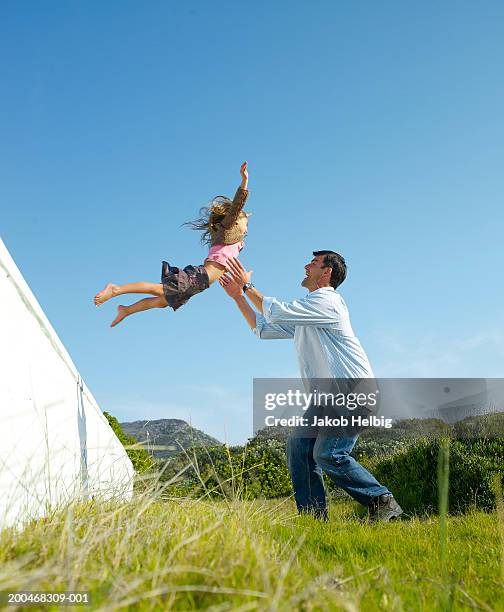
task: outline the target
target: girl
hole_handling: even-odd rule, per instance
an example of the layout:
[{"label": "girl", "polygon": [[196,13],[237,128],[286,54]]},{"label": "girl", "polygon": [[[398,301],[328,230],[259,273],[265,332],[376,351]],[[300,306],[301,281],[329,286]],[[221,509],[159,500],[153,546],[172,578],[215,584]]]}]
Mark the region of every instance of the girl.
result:
[{"label": "girl", "polygon": [[247,162],[244,162],[240,169],[242,180],[233,200],[223,196],[216,197],[209,207],[201,209],[201,218],[187,224],[193,229],[203,231],[201,242],[210,245],[209,253],[203,264],[195,266],[189,265],[182,270],[171,266],[165,261],[162,262],[161,284],[142,282],[121,285],[109,284],[93,298],[95,305],[99,306],[111,298],[125,294],[136,293],[152,295],[156,297],[145,298],[129,306],[119,305],[117,316],[111,324],[112,328],[129,315],[153,308],[164,308],[169,305],[174,311],[184,304],[194,295],[203,291],[223,275],[226,270],[226,265],[228,257],[237,257],[244,245],[244,237],[247,232],[249,214],[242,211],[248,196],[248,177]]}]

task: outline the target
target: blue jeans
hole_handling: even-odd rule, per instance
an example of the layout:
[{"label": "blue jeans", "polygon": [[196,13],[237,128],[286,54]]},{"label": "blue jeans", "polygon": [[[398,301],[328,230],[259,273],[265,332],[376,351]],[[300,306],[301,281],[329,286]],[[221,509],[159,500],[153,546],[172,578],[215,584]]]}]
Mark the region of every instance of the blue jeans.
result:
[{"label": "blue jeans", "polygon": [[389,490],[378,482],[373,475],[357,462],[350,454],[358,438],[358,434],[346,437],[330,437],[320,432],[316,437],[308,438],[299,437],[295,435],[290,437],[287,444],[288,465],[294,489],[297,508],[300,513],[310,512],[323,519],[327,516],[327,506],[326,497],[322,474],[326,472],[335,484],[343,489],[358,502],[367,506],[373,498],[383,494],[391,494]]}]

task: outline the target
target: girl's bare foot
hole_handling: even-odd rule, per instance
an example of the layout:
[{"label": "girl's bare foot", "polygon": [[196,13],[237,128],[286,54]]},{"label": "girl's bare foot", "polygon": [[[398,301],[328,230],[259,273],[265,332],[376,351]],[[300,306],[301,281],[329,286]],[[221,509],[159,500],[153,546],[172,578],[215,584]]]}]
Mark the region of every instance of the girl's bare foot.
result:
[{"label": "girl's bare foot", "polygon": [[119,304],[118,308],[117,315],[116,317],[111,324],[111,327],[114,327],[119,324],[122,320],[128,316],[127,307]]},{"label": "girl's bare foot", "polygon": [[108,300],[116,295],[117,286],[110,283],[109,282],[104,289],[95,296],[94,301],[95,305],[98,306],[102,304]]}]

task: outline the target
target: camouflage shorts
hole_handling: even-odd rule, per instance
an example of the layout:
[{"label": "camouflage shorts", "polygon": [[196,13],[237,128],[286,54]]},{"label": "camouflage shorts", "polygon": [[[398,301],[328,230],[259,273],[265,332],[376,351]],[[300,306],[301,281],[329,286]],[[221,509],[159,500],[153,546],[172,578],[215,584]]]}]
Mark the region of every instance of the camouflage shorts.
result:
[{"label": "camouflage shorts", "polygon": [[203,265],[195,266],[189,265],[182,269],[171,266],[165,261],[163,261],[161,279],[165,298],[169,306],[175,310],[182,306],[193,296],[203,291],[209,287],[209,277]]}]

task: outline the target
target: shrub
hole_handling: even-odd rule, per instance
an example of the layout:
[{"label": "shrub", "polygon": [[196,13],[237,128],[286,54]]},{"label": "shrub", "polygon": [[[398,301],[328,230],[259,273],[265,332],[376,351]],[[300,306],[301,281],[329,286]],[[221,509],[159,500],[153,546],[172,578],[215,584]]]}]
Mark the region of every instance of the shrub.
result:
[{"label": "shrub", "polygon": [[[276,440],[262,440],[261,443],[252,442],[244,446],[228,447],[224,445],[203,448],[199,447],[189,449],[169,461],[166,469],[163,473],[162,480],[176,479],[167,489],[168,493],[179,495],[191,495],[198,496],[208,493],[213,496],[235,497],[240,496],[249,497],[274,498],[289,495],[292,491],[285,455],[285,444]],[[176,475],[189,465],[189,468],[178,476]]]},{"label": "shrub", "polygon": [[212,496],[232,497],[234,488],[241,486],[241,481],[234,476],[235,471],[240,474],[240,453],[241,447],[227,447],[223,445],[211,447],[189,447],[174,457],[167,460],[166,468],[162,470],[161,481],[174,481],[166,488],[169,494],[181,496],[199,496],[209,491]]},{"label": "shrub", "polygon": [[[421,421],[417,419],[405,420],[397,423],[392,430],[369,431],[362,435],[353,453],[358,460],[390,488],[406,511],[419,513],[436,511],[438,502],[437,469],[440,439],[452,436],[451,445],[449,499],[451,512],[463,512],[472,506],[487,510],[494,506],[494,496],[492,490],[492,478],[495,473],[504,472],[504,436],[500,438],[470,437],[476,434],[495,432],[504,415],[499,415],[500,420],[476,418],[462,421],[453,427],[435,419]],[[168,465],[162,476],[163,480],[175,480],[166,490],[173,495],[202,495],[206,493],[215,496],[233,497],[237,496],[275,498],[293,494],[287,466],[285,447],[286,432],[267,427],[244,446],[227,447],[223,445],[207,448],[192,448],[169,460]],[[325,475],[328,494],[339,497],[347,495]],[[418,439],[419,431],[427,437]]]},{"label": "shrub", "polygon": [[468,417],[454,424],[453,428],[455,437],[460,438],[504,438],[504,413],[490,413],[488,414]]},{"label": "shrub", "polygon": [[363,431],[359,438],[352,454],[360,461],[362,459],[376,457],[382,457],[393,454],[410,446],[412,442],[421,438],[438,438],[451,435],[452,427],[438,419],[431,418],[429,419],[405,419],[395,422],[392,428],[388,429],[378,429],[370,427]]},{"label": "shrub", "polygon": [[244,464],[246,471],[244,472],[245,486],[248,493],[256,497],[275,498],[292,494],[292,486],[287,464],[285,443],[279,440],[271,439],[260,444],[250,443],[245,447],[245,460]]},{"label": "shrub", "polygon": [[[504,472],[504,439],[453,439],[450,443],[449,512],[459,513],[474,507],[485,510],[491,510],[495,504],[492,482],[494,474]],[[433,512],[438,508],[437,467],[440,443],[439,439],[430,440],[424,439],[415,442],[405,450],[399,452],[392,456],[374,462],[370,461],[366,464],[379,481],[383,482],[393,493],[404,510],[411,513]]]}]

